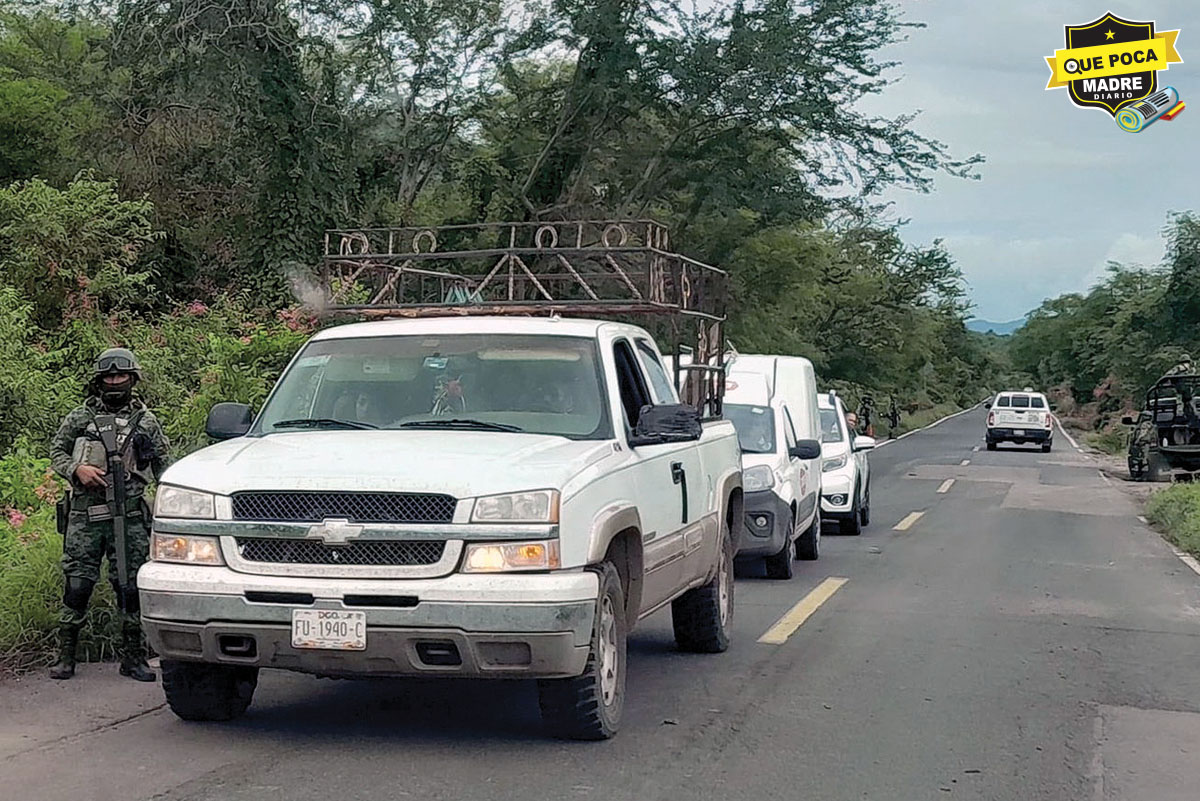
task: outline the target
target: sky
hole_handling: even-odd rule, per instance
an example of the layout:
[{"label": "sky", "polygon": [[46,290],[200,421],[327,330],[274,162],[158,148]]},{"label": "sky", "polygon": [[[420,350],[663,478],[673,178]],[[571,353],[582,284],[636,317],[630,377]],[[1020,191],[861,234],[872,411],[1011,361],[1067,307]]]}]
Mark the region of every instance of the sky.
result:
[{"label": "sky", "polygon": [[[1103,276],[1108,260],[1154,266],[1163,260],[1165,244],[1161,234],[1171,212],[1200,208],[1200,0],[1143,0],[1139,2],[1066,2],[950,0],[897,0],[906,20],[925,22],[926,28],[908,30],[908,40],[880,52],[881,59],[902,62],[893,75],[902,79],[862,105],[869,112],[890,115],[921,110],[915,125],[920,132],[944,142],[953,156],[985,155],[979,182],[939,175],[933,193],[893,190],[886,195],[895,217],[909,220],[903,237],[914,244],[941,238],[966,278],[976,317],[996,321],[1016,320],[1051,296],[1085,290]],[[1089,23],[1109,11],[1125,19],[1156,22],[1155,31],[1180,29],[1177,46],[1183,61],[1159,73],[1159,85],[1174,85],[1187,107],[1175,120],[1158,121],[1136,135],[1122,131],[1107,112],[1074,106],[1065,89],[1045,90],[1050,74],[1044,58],[1064,46],[1064,26]]]}]

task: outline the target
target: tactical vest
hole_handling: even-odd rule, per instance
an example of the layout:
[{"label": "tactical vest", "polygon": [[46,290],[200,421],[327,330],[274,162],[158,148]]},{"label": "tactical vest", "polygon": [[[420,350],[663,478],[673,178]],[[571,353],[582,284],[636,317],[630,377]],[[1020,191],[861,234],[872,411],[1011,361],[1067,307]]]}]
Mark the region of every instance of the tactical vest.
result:
[{"label": "tactical vest", "polygon": [[[136,430],[145,411],[145,406],[139,403],[135,406],[130,405],[114,413],[117,430],[117,443],[118,451],[123,452],[126,471],[126,475],[131,479],[127,492],[131,495],[140,494],[152,480],[149,463],[139,468],[133,449],[126,449],[125,445],[129,438]],[[91,415],[83,435],[76,439],[72,456],[73,464],[87,464],[105,470],[108,464],[108,458],[95,423],[96,412],[89,404],[87,408]]]}]

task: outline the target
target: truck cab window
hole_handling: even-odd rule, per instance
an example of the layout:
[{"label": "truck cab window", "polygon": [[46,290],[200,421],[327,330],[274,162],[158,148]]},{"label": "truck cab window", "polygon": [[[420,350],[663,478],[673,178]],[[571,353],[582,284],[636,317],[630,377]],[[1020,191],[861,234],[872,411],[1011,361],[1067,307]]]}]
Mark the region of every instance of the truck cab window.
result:
[{"label": "truck cab window", "polygon": [[630,430],[636,428],[641,409],[651,403],[646,383],[632,349],[627,341],[621,340],[614,344],[614,361],[617,374],[619,394]]},{"label": "truck cab window", "polygon": [[635,342],[642,359],[643,365],[651,387],[655,404],[671,404],[676,402],[672,383],[653,346],[645,340],[639,339]]}]

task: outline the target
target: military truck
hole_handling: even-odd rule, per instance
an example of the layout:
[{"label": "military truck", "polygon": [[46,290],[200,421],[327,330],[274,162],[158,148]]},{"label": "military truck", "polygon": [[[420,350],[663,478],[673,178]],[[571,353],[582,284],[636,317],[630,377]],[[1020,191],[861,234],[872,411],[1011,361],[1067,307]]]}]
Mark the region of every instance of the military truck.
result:
[{"label": "military truck", "polygon": [[1200,374],[1190,369],[1185,372],[1172,371],[1158,380],[1147,392],[1142,409],[1137,416],[1125,416],[1121,422],[1131,427],[1127,459],[1131,478],[1137,480],[1158,481],[1164,469],[1189,474],[1200,470]]}]

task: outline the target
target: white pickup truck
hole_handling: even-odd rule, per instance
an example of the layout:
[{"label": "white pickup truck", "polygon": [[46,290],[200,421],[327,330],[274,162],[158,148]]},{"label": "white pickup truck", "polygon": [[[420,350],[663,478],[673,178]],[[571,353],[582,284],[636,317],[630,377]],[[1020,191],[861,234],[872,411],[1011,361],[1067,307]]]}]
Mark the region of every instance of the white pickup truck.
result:
[{"label": "white pickup truck", "polygon": [[299,351],[256,416],[238,404],[219,404],[209,417],[208,434],[221,441],[174,463],[163,476],[154,511],[151,560],[137,574],[145,632],[161,659],[164,690],[172,711],[187,720],[226,720],[241,714],[250,704],[260,667],[331,676],[428,676],[537,679],[542,715],[554,732],[577,739],[611,738],[620,725],[626,677],[626,636],[637,621],[670,604],[677,644],[686,651],[719,652],[727,648],[733,609],[732,547],[743,520],[740,451],[732,423],[702,420],[693,406],[681,405],[657,347],[644,329],[620,323],[576,319],[478,316],[354,323],[320,331]]}]

